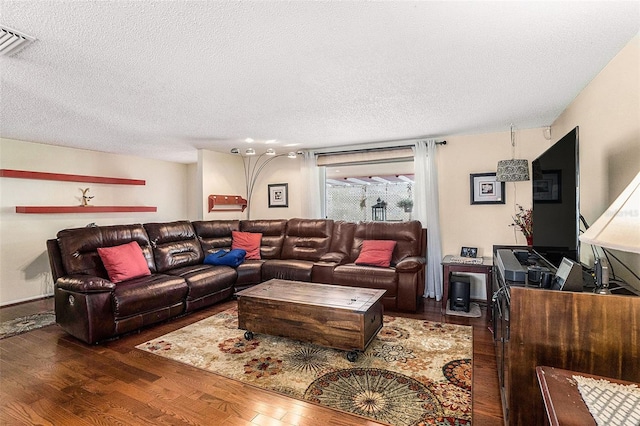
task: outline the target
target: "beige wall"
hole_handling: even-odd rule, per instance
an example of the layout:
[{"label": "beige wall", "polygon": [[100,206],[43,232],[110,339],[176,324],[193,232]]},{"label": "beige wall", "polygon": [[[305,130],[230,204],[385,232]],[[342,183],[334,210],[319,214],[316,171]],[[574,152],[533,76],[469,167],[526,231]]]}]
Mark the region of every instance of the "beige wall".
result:
[{"label": "beige wall", "polygon": [[[640,169],[640,39],[637,35],[573,101],[551,126],[551,139],[545,138],[545,128],[529,129],[516,129],[516,157],[533,160],[576,126],[580,126],[580,208],[589,223],[593,222],[619,194]],[[457,254],[462,246],[479,247],[479,255],[490,256],[493,244],[526,244],[523,235],[511,226],[515,203],[531,207],[531,182],[506,183],[506,205],[470,205],[469,175],[473,173],[495,172],[498,160],[512,157],[509,131],[499,133],[459,136],[443,136],[448,145],[438,147],[438,175],[440,190],[440,216],[443,254]],[[640,269],[640,256],[622,253],[617,253],[637,274]],[[640,289],[640,284],[620,266],[614,270]],[[591,264],[590,247],[581,247],[584,263]]]},{"label": "beige wall", "polygon": [[208,212],[208,195],[240,195],[245,197],[245,189],[242,162],[237,156],[206,150],[200,150],[198,153],[198,178],[202,188],[200,192],[197,204],[199,207],[199,214],[198,218],[204,220],[219,220],[242,219],[246,217],[246,214],[238,211],[230,212],[216,211],[212,212]]},{"label": "beige wall", "polygon": [[[135,186],[4,178],[0,178],[0,304],[7,304],[53,294],[53,285],[46,250],[46,239],[55,238],[57,231],[65,228],[82,227],[91,222],[101,225],[187,219],[187,166],[182,164],[11,140],[0,138],[0,168],[33,171],[141,179],[146,181],[146,186]],[[15,206],[52,205],[79,205],[81,194],[80,188],[90,187],[89,195],[96,197],[90,203],[96,205],[136,205],[157,206],[157,213],[48,214],[15,214]]]},{"label": "beige wall", "polygon": [[[447,144],[438,148],[438,174],[440,193],[440,214],[443,255],[450,254],[459,254],[461,246],[478,247],[478,256],[492,256],[492,246],[500,244],[511,245],[527,245],[524,236],[510,227],[517,203],[526,208],[531,208],[531,182],[505,182],[505,204],[475,205],[470,204],[470,174],[495,172],[499,160],[512,158],[510,131],[505,132],[463,136],[446,136]],[[551,143],[544,136],[543,128],[519,130],[515,127],[516,157],[531,160],[549,147]]]},{"label": "beige wall", "polygon": [[[575,127],[579,126],[580,172],[580,212],[590,224],[594,222],[640,170],[640,37],[636,36],[624,47],[589,85],[580,93],[551,126],[551,140],[546,139],[542,128],[516,131],[516,157],[532,160]],[[531,182],[506,183],[507,196],[505,205],[469,205],[469,174],[494,171],[497,160],[510,157],[509,133],[505,133],[446,137],[447,145],[438,148],[438,160],[443,254],[457,253],[461,246],[479,247],[480,254],[489,256],[493,244],[525,244],[524,236],[510,227],[514,201],[526,207],[531,206]],[[637,275],[640,271],[640,254],[616,253]],[[614,264],[615,272],[640,290],[640,283],[622,267]],[[591,246],[582,244],[582,263],[592,265]]]},{"label": "beige wall", "polygon": [[[554,141],[576,126],[579,126],[580,152],[580,210],[588,223],[593,223],[606,209],[640,170],[640,36],[636,35],[576,98],[555,121],[552,126],[552,133]],[[617,253],[636,273],[640,273],[640,255]],[[633,279],[622,267],[617,267],[613,269],[640,290],[640,283]],[[583,244],[581,248],[582,261],[591,264],[591,246]]]},{"label": "beige wall", "polygon": [[[304,187],[304,183],[301,178],[302,174],[301,170],[302,158],[290,159],[285,156],[277,158],[266,167],[256,183],[252,198],[253,205],[251,213],[251,218],[272,219],[302,217],[303,199],[309,195],[310,190]],[[287,183],[289,192],[287,208],[279,207],[268,208],[268,184],[280,184]]]},{"label": "beige wall", "polygon": [[[251,219],[274,219],[300,217],[302,209],[302,199],[307,195],[302,187],[300,167],[302,163],[302,158],[290,159],[285,156],[276,158],[269,162],[258,176],[251,199]],[[202,209],[202,216],[205,220],[244,219],[248,218],[248,209],[243,213],[218,211],[208,212],[208,196],[212,194],[247,196],[243,171],[242,159],[237,155],[201,150],[199,154],[199,164],[202,186],[201,199],[203,204]],[[289,193],[289,207],[268,208],[268,184],[279,184],[287,182]],[[257,161],[257,157],[252,158],[253,162]],[[264,158],[259,161],[261,165]]]}]

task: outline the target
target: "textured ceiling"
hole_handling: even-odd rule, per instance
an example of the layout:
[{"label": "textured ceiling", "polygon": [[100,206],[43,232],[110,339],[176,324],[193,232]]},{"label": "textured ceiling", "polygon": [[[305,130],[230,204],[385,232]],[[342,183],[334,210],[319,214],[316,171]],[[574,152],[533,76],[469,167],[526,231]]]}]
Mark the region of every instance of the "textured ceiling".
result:
[{"label": "textured ceiling", "polygon": [[251,137],[258,152],[268,139],[278,152],[431,136],[507,131],[511,122],[518,129],[550,125],[555,118],[640,29],[640,1],[551,2],[269,1],[0,1],[0,24],[37,37],[37,41],[13,57],[0,56],[0,136],[7,138],[183,162],[196,162],[198,147],[226,152],[233,146],[244,147]]}]

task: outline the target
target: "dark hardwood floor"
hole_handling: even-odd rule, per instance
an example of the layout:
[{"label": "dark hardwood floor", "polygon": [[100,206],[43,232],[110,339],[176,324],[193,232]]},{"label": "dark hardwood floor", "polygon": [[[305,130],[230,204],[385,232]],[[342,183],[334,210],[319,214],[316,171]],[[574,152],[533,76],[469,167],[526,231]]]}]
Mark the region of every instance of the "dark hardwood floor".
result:
[{"label": "dark hardwood floor", "polygon": [[[229,301],[103,344],[90,346],[70,337],[56,325],[0,340],[0,425],[78,425],[89,424],[112,425],[163,424],[170,425],[328,425],[332,426],[377,425],[377,423],[262,390],[135,349],[136,345],[192,323],[230,307],[237,302]],[[494,348],[484,308],[482,319],[440,315],[440,304],[430,299],[425,301],[418,313],[403,316],[473,326],[473,425],[498,425],[503,424]],[[53,298],[0,308],[0,321],[53,308]]]}]

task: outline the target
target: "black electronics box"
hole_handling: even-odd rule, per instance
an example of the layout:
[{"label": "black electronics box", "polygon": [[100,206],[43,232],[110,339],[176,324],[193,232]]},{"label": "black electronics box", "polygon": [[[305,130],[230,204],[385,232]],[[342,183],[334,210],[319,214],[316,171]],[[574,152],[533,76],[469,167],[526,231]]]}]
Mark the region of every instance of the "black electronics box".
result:
[{"label": "black electronics box", "polygon": [[452,273],[450,281],[449,302],[451,311],[460,311],[469,312],[470,308],[470,276],[456,275]]}]

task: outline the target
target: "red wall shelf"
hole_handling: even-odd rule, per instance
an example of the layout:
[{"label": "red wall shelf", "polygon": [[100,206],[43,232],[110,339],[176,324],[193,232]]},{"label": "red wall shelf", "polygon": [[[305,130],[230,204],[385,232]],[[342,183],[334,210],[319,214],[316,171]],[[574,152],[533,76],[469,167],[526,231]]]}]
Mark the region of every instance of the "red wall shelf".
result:
[{"label": "red wall shelf", "polygon": [[[54,173],[29,171],[6,169],[0,169],[0,177],[43,180],[97,183],[104,184],[129,185],[147,185],[145,180],[119,178],[96,176]],[[90,206],[16,206],[16,213],[35,214],[60,213],[88,213],[129,212],[156,212],[158,207],[144,206]]]},{"label": "red wall shelf", "polygon": [[[208,200],[209,212],[216,211],[239,211],[243,212],[247,206],[247,200],[240,196],[230,195],[209,195]],[[234,205],[237,208],[233,208]]]},{"label": "red wall shelf", "polygon": [[57,213],[94,213],[117,212],[156,212],[158,207],[144,206],[16,206],[16,213],[38,214]]},{"label": "red wall shelf", "polygon": [[46,180],[61,181],[83,182],[107,184],[130,185],[146,185],[146,181],[144,180],[96,176],[67,174],[39,172],[5,169],[0,169],[0,177]]}]

